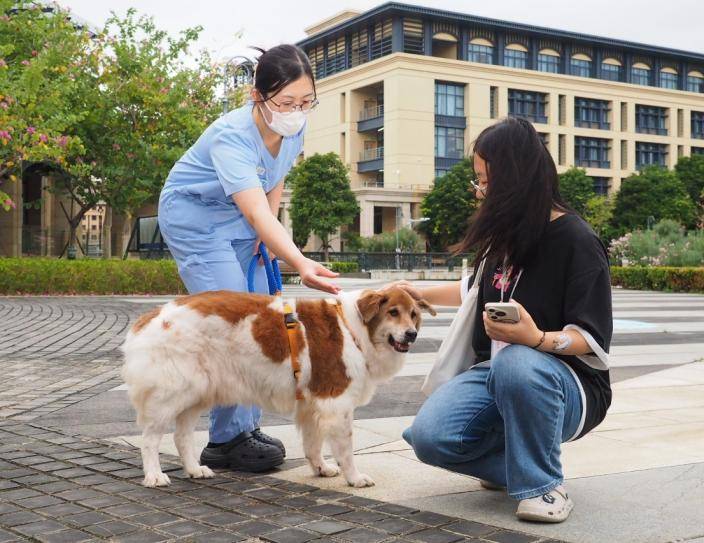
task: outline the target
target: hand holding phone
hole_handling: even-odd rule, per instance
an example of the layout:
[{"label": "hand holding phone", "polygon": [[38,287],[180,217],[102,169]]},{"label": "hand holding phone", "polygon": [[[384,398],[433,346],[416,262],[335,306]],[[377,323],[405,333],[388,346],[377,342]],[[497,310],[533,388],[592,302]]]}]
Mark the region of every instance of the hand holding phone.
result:
[{"label": "hand holding phone", "polygon": [[485,310],[489,319],[493,321],[505,323],[512,323],[514,324],[520,322],[520,312],[518,306],[511,302],[489,302],[485,304]]}]

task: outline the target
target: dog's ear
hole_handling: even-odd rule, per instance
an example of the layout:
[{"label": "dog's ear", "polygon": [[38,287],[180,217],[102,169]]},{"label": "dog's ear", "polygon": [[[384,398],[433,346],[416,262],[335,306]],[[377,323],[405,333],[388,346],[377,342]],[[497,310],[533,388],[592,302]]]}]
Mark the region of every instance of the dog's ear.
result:
[{"label": "dog's ear", "polygon": [[357,301],[357,305],[364,323],[368,323],[370,321],[379,313],[381,305],[388,299],[386,295],[376,291],[370,290],[364,290]]},{"label": "dog's ear", "polygon": [[437,314],[436,310],[424,299],[421,299],[416,301],[420,309],[429,312],[432,316],[436,316]]}]

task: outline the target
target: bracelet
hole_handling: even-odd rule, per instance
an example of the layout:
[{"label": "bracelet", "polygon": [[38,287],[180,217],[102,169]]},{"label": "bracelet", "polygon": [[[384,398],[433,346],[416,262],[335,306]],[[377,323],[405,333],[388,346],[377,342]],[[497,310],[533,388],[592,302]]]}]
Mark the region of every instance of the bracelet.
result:
[{"label": "bracelet", "polygon": [[533,347],[531,348],[535,349],[538,349],[543,343],[546,337],[546,331],[542,331],[542,336],[539,342]]}]

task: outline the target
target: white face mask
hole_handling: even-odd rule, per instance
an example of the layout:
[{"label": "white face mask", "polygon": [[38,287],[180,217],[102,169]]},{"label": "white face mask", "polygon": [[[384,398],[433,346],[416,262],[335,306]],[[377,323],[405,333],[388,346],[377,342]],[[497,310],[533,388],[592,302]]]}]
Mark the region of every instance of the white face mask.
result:
[{"label": "white face mask", "polygon": [[266,115],[262,112],[264,120],[270,129],[282,136],[292,136],[299,132],[306,122],[306,114],[299,110],[293,111],[285,114],[280,112],[271,110],[268,105],[264,102],[272,117],[271,123],[266,119]]}]

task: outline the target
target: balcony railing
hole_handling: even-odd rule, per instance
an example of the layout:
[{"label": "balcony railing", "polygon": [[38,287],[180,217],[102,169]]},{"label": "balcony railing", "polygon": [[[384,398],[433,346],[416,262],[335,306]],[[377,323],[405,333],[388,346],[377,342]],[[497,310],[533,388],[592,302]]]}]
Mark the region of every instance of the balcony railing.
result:
[{"label": "balcony railing", "polygon": [[383,159],[384,155],[384,146],[373,148],[363,150],[360,154],[360,162],[366,161],[377,160]]},{"label": "balcony railing", "polygon": [[367,120],[383,116],[384,112],[384,104],[374,106],[370,107],[364,109],[360,112],[359,121]]},{"label": "balcony railing", "polygon": [[585,128],[599,129],[606,130],[610,130],[610,123],[605,121],[592,121],[579,119],[575,119],[575,126]]},{"label": "balcony railing", "polygon": [[667,128],[663,127],[657,127],[637,125],[636,128],[636,132],[640,133],[660,135],[667,136],[668,132]]}]

